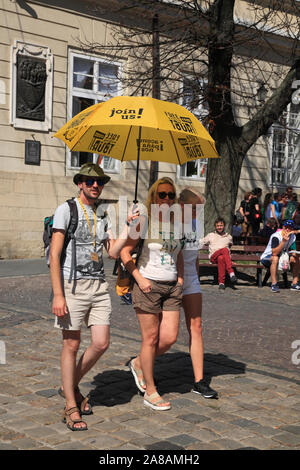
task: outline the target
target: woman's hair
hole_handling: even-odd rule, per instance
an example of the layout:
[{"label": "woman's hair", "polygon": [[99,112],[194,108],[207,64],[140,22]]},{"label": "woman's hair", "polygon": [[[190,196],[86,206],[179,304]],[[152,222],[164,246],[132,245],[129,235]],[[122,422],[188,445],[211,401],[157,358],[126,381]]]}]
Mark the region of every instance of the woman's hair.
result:
[{"label": "woman's hair", "polygon": [[181,191],[179,196],[178,201],[183,203],[186,204],[197,204],[200,199],[200,204],[205,204],[206,201],[204,196],[198,191],[193,188],[187,187]]},{"label": "woman's hair", "polygon": [[274,198],[273,193],[267,193],[265,196],[263,205],[265,212],[267,209],[268,205],[272,202],[273,198]]},{"label": "woman's hair", "polygon": [[[158,186],[161,184],[168,184],[172,186],[173,187],[173,191],[176,195],[176,188],[174,183],[172,179],[168,177],[162,177],[153,183],[148,192],[148,194],[146,202],[146,206],[148,213],[148,217],[151,217],[151,204],[155,204],[156,202],[156,198],[158,190]],[[176,198],[175,197],[174,202],[175,203],[176,202]]]}]

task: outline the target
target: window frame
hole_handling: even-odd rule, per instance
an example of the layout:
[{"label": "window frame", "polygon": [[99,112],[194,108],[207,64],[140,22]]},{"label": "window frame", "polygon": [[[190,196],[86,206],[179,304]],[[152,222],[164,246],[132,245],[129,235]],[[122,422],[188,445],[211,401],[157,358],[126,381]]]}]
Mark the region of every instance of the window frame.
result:
[{"label": "window frame", "polygon": [[[73,103],[73,97],[92,99],[95,103],[105,101],[114,96],[120,96],[122,93],[122,84],[119,78],[117,82],[117,94],[112,94],[111,97],[97,89],[98,85],[97,77],[99,77],[99,68],[100,64],[110,65],[118,67],[118,74],[122,76],[123,68],[123,63],[104,56],[87,54],[69,49],[68,62],[68,73],[69,77],[68,84],[68,95],[67,116],[67,120],[72,119]],[[93,61],[93,86],[91,90],[73,86],[74,68],[74,60],[76,57],[81,59]],[[114,168],[107,168],[103,165],[104,157],[100,165],[106,173],[121,175],[121,161],[114,159]],[[72,166],[72,153],[70,149],[67,149],[67,168],[70,170],[78,170],[79,166]],[[93,163],[97,162],[99,154],[93,153]],[[95,67],[97,67],[97,72],[95,71]]]},{"label": "window frame", "polygon": [[[298,182],[290,181],[288,177],[289,173],[293,174],[296,171],[288,168],[288,163],[291,158],[288,154],[290,149],[290,146],[288,138],[289,133],[296,133],[296,138],[292,160],[292,164],[293,168],[294,168],[298,160],[298,167],[300,167],[300,151],[297,152],[297,145],[299,145],[300,137],[300,105],[298,112],[294,113],[291,112],[291,104],[289,104],[284,112],[287,116],[286,122],[286,126],[282,125],[278,122],[273,124],[270,129],[269,152],[269,182],[270,186],[274,187],[283,188],[290,185],[296,189],[300,189],[300,175],[298,179]],[[274,161],[276,157],[274,154],[276,150],[274,148],[274,138],[276,130],[285,130],[286,134],[286,140],[284,144],[284,155],[286,155],[286,163],[284,168],[274,167]],[[273,175],[275,171],[281,171],[284,175],[283,181],[279,182],[276,182]],[[290,116],[293,114],[297,115],[296,116],[295,121],[295,125],[293,126],[290,125],[291,120]],[[296,126],[298,122],[299,127]]]},{"label": "window frame", "polygon": [[[199,176],[200,170],[200,166],[201,165],[197,164],[197,175],[186,176],[187,168],[187,163],[181,165],[177,165],[176,175],[179,180],[206,182],[206,176]],[[186,105],[184,103],[184,80],[188,80],[193,81],[193,76],[186,74],[183,78],[181,85],[181,94],[180,105],[184,106],[194,114],[201,123],[200,116],[203,120],[203,116],[204,106],[200,103],[196,109],[191,109]],[[207,78],[201,76],[199,78],[203,84],[207,84],[208,82]],[[207,167],[208,159],[197,159],[192,162],[198,162],[198,160],[205,161]],[[184,169],[185,175],[181,175],[181,170]]]}]

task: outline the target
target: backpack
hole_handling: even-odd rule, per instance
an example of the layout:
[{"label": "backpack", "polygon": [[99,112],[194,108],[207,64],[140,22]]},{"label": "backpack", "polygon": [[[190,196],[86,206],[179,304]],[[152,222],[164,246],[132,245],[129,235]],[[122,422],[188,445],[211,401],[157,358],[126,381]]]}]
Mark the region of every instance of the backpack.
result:
[{"label": "backpack", "polygon": [[[70,211],[70,220],[68,228],[65,235],[64,243],[61,256],[61,265],[65,257],[66,249],[72,239],[72,262],[70,278],[69,283],[72,277],[72,273],[75,272],[75,239],[74,234],[76,230],[78,223],[78,211],[75,199],[73,198],[66,201],[68,203]],[[44,217],[44,230],[43,234],[44,250],[48,267],[50,266],[50,250],[53,231],[53,221],[54,215]]]}]

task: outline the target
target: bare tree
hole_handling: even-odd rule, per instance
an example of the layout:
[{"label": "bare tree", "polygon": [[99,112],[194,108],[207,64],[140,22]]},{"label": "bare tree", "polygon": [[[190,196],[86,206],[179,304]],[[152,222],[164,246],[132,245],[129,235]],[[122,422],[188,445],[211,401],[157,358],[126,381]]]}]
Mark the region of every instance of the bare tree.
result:
[{"label": "bare tree", "polygon": [[[209,159],[206,180],[206,231],[211,230],[216,216],[223,215],[231,224],[236,202],[242,165],[247,152],[281,115],[291,101],[294,81],[300,78],[300,26],[299,22],[300,4],[299,0],[249,0],[245,3],[237,0],[179,0],[173,1],[126,0],[121,2],[115,1],[109,12],[106,7],[100,7],[98,2],[94,6],[100,16],[115,20],[114,41],[109,44],[84,44],[85,49],[106,51],[110,56],[129,58],[126,74],[126,84],[132,90],[132,94],[151,94],[154,70],[151,56],[154,46],[152,21],[155,14],[159,20],[159,79],[161,92],[165,99],[179,101],[182,97],[182,84],[188,75],[190,83],[190,92],[187,103],[192,110],[199,109],[200,102],[205,103],[208,110],[202,118],[216,144],[220,159]],[[263,103],[256,96],[258,85],[268,87],[268,95]],[[238,118],[241,108],[248,110],[247,120]]]}]

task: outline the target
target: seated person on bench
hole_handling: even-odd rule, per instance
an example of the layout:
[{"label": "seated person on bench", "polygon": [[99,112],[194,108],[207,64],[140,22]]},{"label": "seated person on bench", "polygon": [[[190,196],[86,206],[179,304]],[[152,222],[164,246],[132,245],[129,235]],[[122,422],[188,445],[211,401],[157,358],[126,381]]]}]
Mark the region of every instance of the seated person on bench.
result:
[{"label": "seated person on bench", "polygon": [[226,270],[230,277],[231,282],[234,283],[237,281],[233,268],[229,249],[232,244],[232,236],[225,232],[225,222],[223,218],[219,217],[215,221],[215,232],[211,232],[199,241],[199,246],[205,244],[209,245],[209,256],[211,263],[218,265],[218,275],[219,289],[224,290],[225,288],[225,282]]},{"label": "seated person on bench", "polygon": [[300,291],[299,276],[300,266],[299,259],[299,255],[296,251],[296,238],[295,233],[299,232],[298,230],[294,230],[295,226],[294,221],[289,219],[284,221],[282,229],[278,230],[271,236],[267,246],[261,257],[261,261],[263,265],[270,269],[271,279],[271,288],[272,292],[279,292],[279,288],[277,280],[277,271],[279,258],[283,250],[284,251],[288,251],[290,256],[290,262],[292,267],[293,279],[291,287],[291,290]]}]

